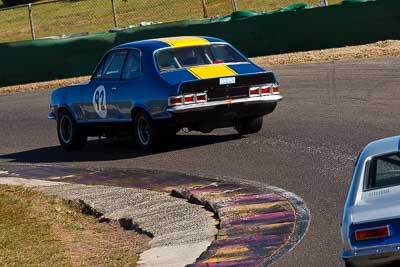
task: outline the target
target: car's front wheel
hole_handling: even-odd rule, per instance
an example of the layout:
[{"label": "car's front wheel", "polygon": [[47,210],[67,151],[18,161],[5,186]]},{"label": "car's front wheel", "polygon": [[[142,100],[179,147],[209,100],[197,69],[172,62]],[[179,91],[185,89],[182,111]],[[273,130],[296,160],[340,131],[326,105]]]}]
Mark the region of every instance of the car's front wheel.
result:
[{"label": "car's front wheel", "polygon": [[263,118],[261,115],[260,117],[250,118],[243,119],[235,124],[234,127],[239,134],[241,135],[245,135],[255,133],[260,131],[262,127],[263,122]]},{"label": "car's front wheel", "polygon": [[154,147],[158,143],[160,136],[159,132],[156,126],[151,118],[143,111],[138,111],[134,119],[134,134],[136,142],[139,147],[141,151],[147,151]]},{"label": "car's front wheel", "polygon": [[67,151],[78,150],[82,149],[86,145],[87,139],[87,135],[85,135],[70,113],[65,110],[60,110],[57,121],[57,126],[58,138],[61,145],[63,149]]}]

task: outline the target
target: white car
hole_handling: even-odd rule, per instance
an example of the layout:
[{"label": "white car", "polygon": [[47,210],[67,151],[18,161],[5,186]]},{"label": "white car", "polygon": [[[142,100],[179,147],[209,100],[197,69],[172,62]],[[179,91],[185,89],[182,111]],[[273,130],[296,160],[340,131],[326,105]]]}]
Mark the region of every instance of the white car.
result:
[{"label": "white car", "polygon": [[394,261],[400,260],[400,136],[396,136],[375,141],[367,145],[360,154],[357,160],[350,188],[346,200],[341,227],[341,235],[344,248],[341,256],[345,262],[347,266],[383,266]]}]

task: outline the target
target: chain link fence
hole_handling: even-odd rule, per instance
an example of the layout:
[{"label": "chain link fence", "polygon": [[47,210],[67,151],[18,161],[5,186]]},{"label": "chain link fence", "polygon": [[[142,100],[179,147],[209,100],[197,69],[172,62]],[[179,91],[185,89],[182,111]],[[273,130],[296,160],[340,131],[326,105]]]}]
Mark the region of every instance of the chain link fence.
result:
[{"label": "chain link fence", "polygon": [[[43,38],[52,38],[52,36],[75,35],[106,31],[115,28],[122,28],[141,23],[145,25],[151,22],[167,22],[191,19],[200,19],[206,17],[212,17],[223,16],[237,10],[268,11],[297,1],[287,0],[173,0],[55,0],[49,1],[39,1],[34,3],[6,8],[0,6],[0,42],[7,42]],[[309,1],[312,5],[321,0]]]}]

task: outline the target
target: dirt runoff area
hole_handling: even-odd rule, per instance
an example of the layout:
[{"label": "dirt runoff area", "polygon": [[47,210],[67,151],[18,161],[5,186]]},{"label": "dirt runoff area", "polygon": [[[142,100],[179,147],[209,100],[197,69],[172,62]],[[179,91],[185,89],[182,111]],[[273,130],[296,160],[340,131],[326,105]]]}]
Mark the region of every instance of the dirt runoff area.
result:
[{"label": "dirt runoff area", "polygon": [[[337,48],[299,52],[275,55],[265,56],[250,59],[257,64],[264,67],[269,67],[275,65],[282,65],[308,63],[310,63],[354,59],[371,58],[386,56],[400,56],[400,40],[387,40],[370,44]],[[90,76],[84,76],[74,78],[57,80],[42,82],[25,84],[6,87],[0,87],[0,94],[5,93],[10,93],[24,91],[29,91],[41,89],[52,89],[76,83],[87,82],[90,78]]]}]

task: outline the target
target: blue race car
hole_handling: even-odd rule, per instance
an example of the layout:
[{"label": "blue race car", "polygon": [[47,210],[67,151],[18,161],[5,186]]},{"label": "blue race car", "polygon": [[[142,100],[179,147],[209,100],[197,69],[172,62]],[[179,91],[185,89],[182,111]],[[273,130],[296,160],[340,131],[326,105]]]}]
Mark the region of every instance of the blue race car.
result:
[{"label": "blue race car", "polygon": [[263,116],[272,112],[282,98],[277,80],[274,74],[257,66],[229,44],[220,39],[209,37],[171,37],[133,42],[120,45],[107,52],[96,68],[89,82],[60,88],[54,91],[51,97],[50,111],[48,118],[57,120],[57,130],[60,143],[65,150],[77,150],[83,148],[89,136],[114,136],[122,133],[133,134],[140,148],[146,150],[154,146],[162,137],[175,135],[180,129],[185,128],[206,133],[216,128],[234,127],[241,136],[257,132],[262,128]]},{"label": "blue race car", "polygon": [[375,141],[367,145],[360,154],[357,160],[350,188],[347,197],[343,213],[343,218],[341,228],[341,236],[344,247],[342,256],[347,266],[361,267],[374,266],[385,266],[391,263],[400,261],[400,201],[399,197],[400,193],[400,136],[396,136]]}]

